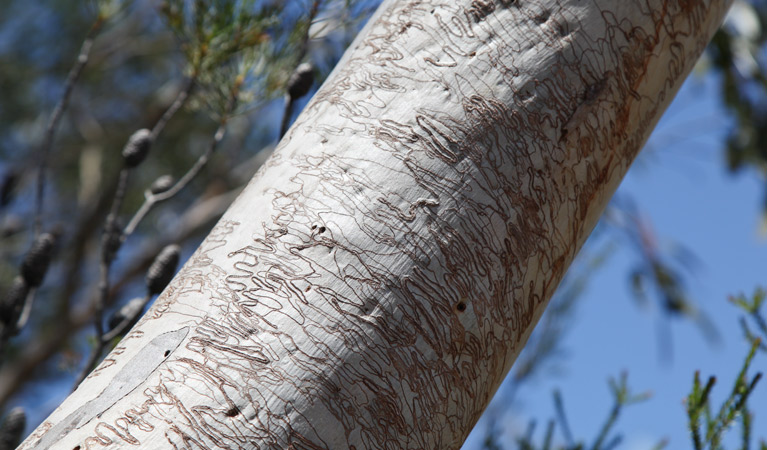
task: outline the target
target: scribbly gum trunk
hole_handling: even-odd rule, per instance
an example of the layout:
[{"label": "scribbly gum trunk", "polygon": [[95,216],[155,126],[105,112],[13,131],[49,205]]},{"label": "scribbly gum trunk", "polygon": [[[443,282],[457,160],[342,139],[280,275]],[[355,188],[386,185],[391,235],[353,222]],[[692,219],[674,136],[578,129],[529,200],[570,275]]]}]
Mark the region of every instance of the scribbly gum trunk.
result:
[{"label": "scribbly gum trunk", "polygon": [[725,14],[728,0],[582,0],[414,1],[386,1],[268,161],[142,321],[78,390],[25,443],[24,448],[207,448],[458,449],[517,356],[564,273],[632,161]]}]

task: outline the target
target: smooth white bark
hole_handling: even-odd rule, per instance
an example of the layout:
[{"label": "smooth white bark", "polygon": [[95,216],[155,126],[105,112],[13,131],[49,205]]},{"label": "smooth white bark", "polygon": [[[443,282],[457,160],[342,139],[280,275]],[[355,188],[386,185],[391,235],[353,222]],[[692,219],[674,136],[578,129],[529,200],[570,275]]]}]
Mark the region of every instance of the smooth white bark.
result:
[{"label": "smooth white bark", "polygon": [[442,449],[459,447],[518,354],[565,271],[645,140],[724,16],[728,0],[582,0],[416,1],[386,0],[275,152],[139,325],[61,407],[25,443],[22,448],[219,448]]}]

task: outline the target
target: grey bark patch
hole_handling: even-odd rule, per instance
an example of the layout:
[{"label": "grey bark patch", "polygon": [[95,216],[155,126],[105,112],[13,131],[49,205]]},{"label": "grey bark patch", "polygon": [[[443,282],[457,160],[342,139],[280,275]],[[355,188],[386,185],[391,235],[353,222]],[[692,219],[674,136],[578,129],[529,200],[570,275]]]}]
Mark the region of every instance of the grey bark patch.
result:
[{"label": "grey bark patch", "polygon": [[76,410],[49,430],[36,445],[35,448],[47,449],[69,432],[81,427],[93,419],[101,416],[106,410],[146,381],[157,368],[181,343],[189,333],[189,327],[185,327],[178,330],[164,333],[156,337],[149,342],[116,374],[108,387],[99,395]]}]

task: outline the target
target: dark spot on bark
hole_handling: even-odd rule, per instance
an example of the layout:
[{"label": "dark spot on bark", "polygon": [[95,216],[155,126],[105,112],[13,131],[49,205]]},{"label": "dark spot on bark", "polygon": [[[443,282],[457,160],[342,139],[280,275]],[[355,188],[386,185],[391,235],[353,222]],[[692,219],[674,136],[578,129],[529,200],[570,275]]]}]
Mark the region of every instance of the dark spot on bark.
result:
[{"label": "dark spot on bark", "polygon": [[308,286],[305,288],[305,292],[306,292],[310,291],[311,287],[312,286]]},{"label": "dark spot on bark", "polygon": [[584,91],[582,98],[582,102],[589,102],[597,98],[604,89],[607,83],[607,79],[604,78],[594,83],[588,85]]},{"label": "dark spot on bark", "polygon": [[469,55],[470,57],[474,57],[476,56],[476,52],[474,51],[470,52]]},{"label": "dark spot on bark", "polygon": [[551,12],[547,10],[545,10],[538,14],[535,18],[536,23],[541,24],[545,23],[550,17],[551,16]]},{"label": "dark spot on bark", "polygon": [[170,350],[166,350],[164,353],[164,357],[168,357],[169,356],[171,352]]},{"label": "dark spot on bark", "polygon": [[240,412],[238,408],[235,406],[230,407],[225,413],[226,416],[229,417],[233,417],[237,416]]},{"label": "dark spot on bark", "polygon": [[461,300],[456,306],[456,310],[459,312],[464,312],[467,308],[465,301]]},{"label": "dark spot on bark", "polygon": [[317,225],[314,225],[310,228],[313,230],[317,228]]},{"label": "dark spot on bark", "polygon": [[79,445],[78,445],[74,447],[73,450],[81,450],[81,446]]},{"label": "dark spot on bark", "polygon": [[517,92],[517,95],[518,99],[522,101],[526,101],[533,97],[533,91],[527,87],[524,87],[523,89]]},{"label": "dark spot on bark", "polygon": [[326,227],[323,226],[319,228],[318,233],[321,234],[325,232],[326,231]]}]

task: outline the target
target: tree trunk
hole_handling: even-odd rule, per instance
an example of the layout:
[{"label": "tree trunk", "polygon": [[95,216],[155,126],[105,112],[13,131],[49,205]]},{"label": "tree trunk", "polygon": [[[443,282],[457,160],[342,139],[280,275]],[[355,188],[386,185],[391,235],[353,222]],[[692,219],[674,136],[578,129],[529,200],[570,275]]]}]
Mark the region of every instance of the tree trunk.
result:
[{"label": "tree trunk", "polygon": [[567,268],[640,148],[723,18],[729,0],[465,0],[385,1],[271,157],[148,313],[90,377],[26,441],[21,448],[92,449],[99,448],[366,449],[458,449],[511,366]]}]

